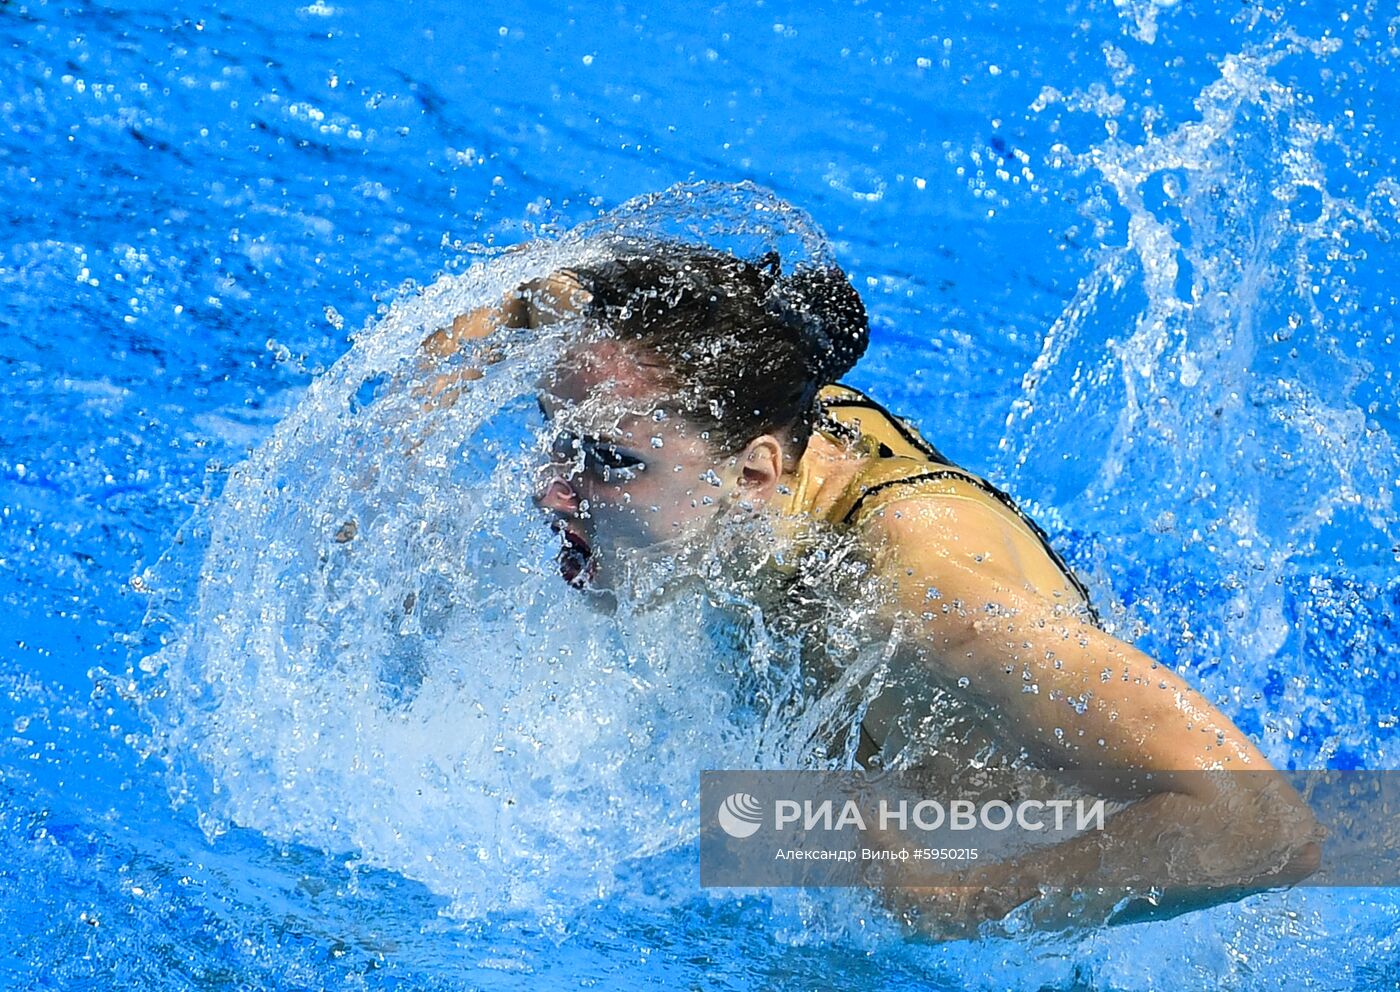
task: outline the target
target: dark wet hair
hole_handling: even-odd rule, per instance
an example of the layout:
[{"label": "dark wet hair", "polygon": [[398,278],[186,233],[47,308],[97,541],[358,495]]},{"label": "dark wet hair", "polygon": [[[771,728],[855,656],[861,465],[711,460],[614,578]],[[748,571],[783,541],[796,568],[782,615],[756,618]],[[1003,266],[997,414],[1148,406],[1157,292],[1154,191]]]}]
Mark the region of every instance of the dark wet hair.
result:
[{"label": "dark wet hair", "polygon": [[619,340],[641,346],[659,358],[679,413],[708,432],[710,441],[726,451],[736,451],[762,433],[785,437],[796,455],[803,453],[814,424],[817,390],[848,372],[868,345],[868,322],[861,298],[841,269],[800,264],[784,276],[776,252],[752,262],[719,251],[685,244],[662,242],[625,246],[606,261],[574,270],[583,286],[593,295],[587,314]]}]

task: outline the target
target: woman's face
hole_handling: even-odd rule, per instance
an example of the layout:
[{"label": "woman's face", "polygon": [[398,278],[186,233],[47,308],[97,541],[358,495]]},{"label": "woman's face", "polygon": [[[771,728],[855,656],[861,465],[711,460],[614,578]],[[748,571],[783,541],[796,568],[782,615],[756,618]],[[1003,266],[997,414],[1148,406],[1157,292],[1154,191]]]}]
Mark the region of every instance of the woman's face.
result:
[{"label": "woman's face", "polygon": [[692,423],[667,408],[660,369],[632,350],[611,340],[575,347],[542,387],[539,398],[551,449],[541,471],[535,501],[550,514],[565,543],[560,559],[562,576],[573,585],[610,588],[617,579],[619,555],[693,535],[733,500],[743,481],[739,457],[719,452]]}]

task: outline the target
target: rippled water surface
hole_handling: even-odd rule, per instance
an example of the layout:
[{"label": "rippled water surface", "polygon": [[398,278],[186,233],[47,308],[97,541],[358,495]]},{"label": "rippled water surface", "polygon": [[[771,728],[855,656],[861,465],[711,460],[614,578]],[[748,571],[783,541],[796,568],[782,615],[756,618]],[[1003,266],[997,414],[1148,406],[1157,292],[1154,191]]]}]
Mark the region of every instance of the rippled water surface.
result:
[{"label": "rippled water surface", "polygon": [[[231,12],[136,1],[121,6],[0,3],[0,193],[7,236],[0,243],[0,684],[0,973],[11,987],[338,988],[1389,988],[1400,973],[1400,900],[1388,889],[1270,893],[1159,924],[938,945],[909,940],[858,893],[711,893],[698,888],[692,805],[699,768],[785,759],[794,745],[744,695],[785,691],[780,663],[735,676],[697,646],[730,635],[699,601],[621,629],[570,604],[511,481],[529,449],[527,385],[545,352],[522,348],[410,463],[387,459],[396,420],[376,391],[415,334],[554,256],[500,250],[566,230],[679,180],[754,181],[809,211],[864,295],[875,324],[871,351],[849,380],[915,421],[941,449],[1017,494],[1087,577],[1112,628],[1185,674],[1285,767],[1394,768],[1400,743],[1400,612],[1395,314],[1400,11],[1386,3],[1208,5],[1150,0],[1003,5],[725,4],[706,9],[431,3],[262,4]],[[325,541],[352,517],[374,543]]]}]

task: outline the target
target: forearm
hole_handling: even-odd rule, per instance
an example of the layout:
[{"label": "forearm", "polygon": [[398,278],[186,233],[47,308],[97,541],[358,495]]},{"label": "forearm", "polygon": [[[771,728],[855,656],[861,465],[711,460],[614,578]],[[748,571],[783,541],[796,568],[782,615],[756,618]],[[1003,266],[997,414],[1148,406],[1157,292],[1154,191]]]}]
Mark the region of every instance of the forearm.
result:
[{"label": "forearm", "polygon": [[1013,908],[1034,900],[1030,915],[1039,926],[1092,925],[1174,915],[1239,898],[1249,892],[1293,884],[1315,871],[1320,854],[1318,831],[1310,813],[1259,790],[1227,801],[1166,792],[1140,801],[1106,819],[1103,830],[1092,830],[1062,843],[1035,849],[1009,861],[982,864],[944,886],[901,890],[893,901],[910,923],[935,935],[967,935],[984,921],[1001,918]]}]

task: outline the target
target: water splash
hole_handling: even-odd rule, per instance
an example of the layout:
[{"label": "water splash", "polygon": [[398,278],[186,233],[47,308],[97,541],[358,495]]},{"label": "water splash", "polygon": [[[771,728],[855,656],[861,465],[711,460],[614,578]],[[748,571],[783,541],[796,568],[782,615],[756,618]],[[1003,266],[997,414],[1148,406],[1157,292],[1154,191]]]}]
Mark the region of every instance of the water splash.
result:
[{"label": "water splash", "polygon": [[1130,33],[1138,40],[1150,44],[1156,41],[1159,26],[1157,19],[1160,12],[1176,8],[1178,0],[1114,0],[1114,4],[1124,18],[1131,21]]},{"label": "water splash", "polygon": [[[537,382],[580,328],[577,318],[536,330],[498,329],[483,349],[453,357],[485,372],[452,405],[424,407],[420,345],[431,333],[532,279],[591,260],[615,237],[684,239],[752,254],[780,250],[787,264],[828,257],[825,242],[806,217],[754,187],[693,184],[637,201],[552,242],[534,243],[407,294],[385,317],[356,333],[352,350],[321,377],[246,462],[229,471],[222,493],[185,532],[199,552],[198,595],[186,608],[170,597],[154,612],[173,625],[172,642],[141,665],[148,678],[139,699],[156,725],[147,747],[170,763],[176,801],[194,803],[211,836],[233,823],[400,871],[449,897],[461,916],[518,908],[554,916],[621,883],[630,861],[665,854],[695,837],[695,782],[700,768],[850,760],[850,751],[812,745],[850,735],[850,682],[823,693],[805,678],[796,635],[770,627],[743,584],[703,555],[686,573],[674,556],[659,556],[653,583],[609,617],[559,580],[555,538],[530,502],[541,442],[533,415]],[[178,592],[180,578],[156,572],[141,581]],[[732,561],[753,535],[707,553]]]},{"label": "water splash", "polygon": [[[1053,499],[1077,529],[1098,535],[1083,563],[1126,599],[1116,612],[1120,629],[1185,669],[1216,698],[1235,700],[1240,718],[1280,763],[1326,761],[1340,751],[1381,764],[1394,749],[1376,740],[1373,708],[1394,709],[1387,690],[1369,703],[1354,679],[1374,680],[1393,641],[1379,620],[1394,597],[1394,481],[1400,460],[1391,437],[1378,421],[1369,354],[1388,340],[1386,326],[1367,313],[1348,278],[1389,240],[1388,176],[1361,180],[1344,131],[1319,117],[1309,92],[1281,80],[1283,67],[1325,65],[1338,55],[1338,38],[1307,39],[1286,30],[1219,61],[1219,75],[1194,100],[1198,118],[1155,134],[1152,114],[1143,112],[1145,138],[1137,144],[1118,136],[1125,98],[1100,87],[1065,97],[1066,106],[1104,117],[1109,138],[1079,153],[1058,145],[1052,155],[1102,183],[1087,212],[1106,244],[1025,377],[1002,444],[1010,473],[1054,484]],[[1323,648],[1318,626],[1367,621],[1377,625],[1341,666]]]}]

